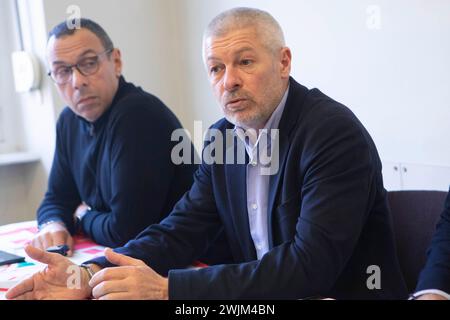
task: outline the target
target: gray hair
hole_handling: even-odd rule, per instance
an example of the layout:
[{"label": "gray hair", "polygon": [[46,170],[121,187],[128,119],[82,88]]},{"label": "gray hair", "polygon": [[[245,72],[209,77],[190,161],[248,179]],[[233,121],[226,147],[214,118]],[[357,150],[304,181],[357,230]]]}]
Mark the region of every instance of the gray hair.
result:
[{"label": "gray hair", "polygon": [[224,36],[232,31],[250,27],[254,27],[256,30],[259,38],[264,46],[274,53],[285,46],[285,40],[283,32],[279,24],[272,15],[265,11],[253,8],[237,7],[223,12],[214,18],[208,25],[204,33],[203,38],[204,45],[206,39],[213,36],[218,37]]}]

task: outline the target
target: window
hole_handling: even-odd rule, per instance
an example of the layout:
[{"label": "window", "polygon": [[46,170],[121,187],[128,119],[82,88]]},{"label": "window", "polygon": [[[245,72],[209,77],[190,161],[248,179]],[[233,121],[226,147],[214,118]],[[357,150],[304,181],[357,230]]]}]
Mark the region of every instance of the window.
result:
[{"label": "window", "polygon": [[17,22],[17,10],[15,0],[2,0],[0,3],[0,93],[0,153],[9,153],[17,151],[20,141],[20,136],[18,128],[20,123],[20,111],[18,94],[15,92],[11,60],[11,55],[13,51],[20,49],[19,29]]}]

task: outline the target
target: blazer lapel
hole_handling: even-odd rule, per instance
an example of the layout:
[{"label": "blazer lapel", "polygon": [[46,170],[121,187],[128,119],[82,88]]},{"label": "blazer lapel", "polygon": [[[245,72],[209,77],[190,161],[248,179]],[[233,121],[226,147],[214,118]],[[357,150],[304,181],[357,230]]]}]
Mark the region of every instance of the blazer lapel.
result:
[{"label": "blazer lapel", "polygon": [[278,170],[276,174],[270,176],[269,183],[269,188],[268,211],[268,229],[269,249],[272,249],[274,245],[273,228],[273,218],[275,202],[276,196],[278,192],[284,170],[286,159],[290,144],[287,136],[286,136],[280,131],[279,137],[279,141],[278,146],[274,146],[273,152],[278,152],[279,155],[278,160]]},{"label": "blazer lapel", "polygon": [[269,182],[268,216],[268,228],[269,248],[272,249],[274,245],[273,228],[273,223],[276,197],[281,185],[283,182],[282,177],[284,174],[284,170],[288,153],[290,148],[291,141],[290,137],[296,125],[301,117],[302,106],[308,92],[307,88],[299,84],[291,77],[289,93],[285,108],[279,124],[279,133],[278,146],[273,147],[273,152],[278,152],[278,171],[270,177]]},{"label": "blazer lapel", "polygon": [[[234,137],[234,143],[226,148],[226,159],[234,159],[233,164],[225,164],[225,171],[226,182],[229,199],[230,215],[244,258],[249,261],[257,259],[256,253],[250,231],[247,207],[247,199],[246,184],[247,174],[246,169],[248,161],[248,157],[245,151],[245,148],[242,143],[237,137]],[[245,163],[238,163],[238,150],[245,153]],[[230,130],[228,134],[234,134]],[[238,143],[241,146],[238,148]]]}]

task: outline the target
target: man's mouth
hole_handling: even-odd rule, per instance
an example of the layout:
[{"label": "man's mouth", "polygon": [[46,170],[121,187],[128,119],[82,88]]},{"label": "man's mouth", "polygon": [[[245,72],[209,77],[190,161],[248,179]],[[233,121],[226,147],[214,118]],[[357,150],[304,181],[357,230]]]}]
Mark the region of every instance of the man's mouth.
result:
[{"label": "man's mouth", "polygon": [[87,97],[79,100],[77,104],[78,105],[82,105],[91,103],[95,101],[96,99],[96,97],[90,96],[92,97]]},{"label": "man's mouth", "polygon": [[232,111],[236,111],[242,109],[242,103],[247,100],[243,98],[237,98],[239,99],[234,99],[227,102],[226,104],[226,108],[231,110]]}]

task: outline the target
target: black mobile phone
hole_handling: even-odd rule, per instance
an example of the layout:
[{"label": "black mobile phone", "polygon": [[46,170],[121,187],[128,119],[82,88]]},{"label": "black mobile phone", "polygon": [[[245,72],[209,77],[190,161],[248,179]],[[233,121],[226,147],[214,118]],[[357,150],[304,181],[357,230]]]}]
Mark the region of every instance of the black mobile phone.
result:
[{"label": "black mobile phone", "polygon": [[23,262],[25,261],[25,257],[20,256],[13,254],[0,250],[0,266]]},{"label": "black mobile phone", "polygon": [[59,245],[61,246],[56,246],[50,247],[46,249],[47,252],[56,253],[58,253],[64,256],[67,256],[67,251],[68,253],[69,247],[66,245]]}]

